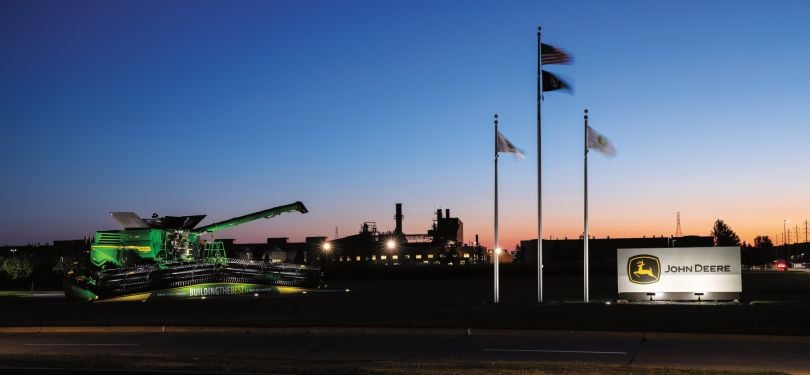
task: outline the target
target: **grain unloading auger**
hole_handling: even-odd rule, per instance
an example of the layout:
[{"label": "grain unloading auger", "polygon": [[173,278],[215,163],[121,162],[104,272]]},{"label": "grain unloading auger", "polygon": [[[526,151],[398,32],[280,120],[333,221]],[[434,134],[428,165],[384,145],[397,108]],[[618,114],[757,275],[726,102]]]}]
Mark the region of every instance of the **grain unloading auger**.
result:
[{"label": "grain unloading auger", "polygon": [[83,300],[110,299],[146,299],[156,297],[204,297],[210,295],[276,293],[294,292],[301,288],[318,288],[322,282],[320,268],[306,266],[227,258],[222,241],[203,239],[205,235],[263,218],[269,218],[288,212],[308,212],[302,202],[295,202],[196,228],[206,215],[158,217],[155,213],[151,218],[141,218],[133,212],[116,212],[110,213],[125,229],[97,231],[90,251],[91,270],[85,270],[83,275],[70,275],[65,281],[65,292],[67,297]]}]

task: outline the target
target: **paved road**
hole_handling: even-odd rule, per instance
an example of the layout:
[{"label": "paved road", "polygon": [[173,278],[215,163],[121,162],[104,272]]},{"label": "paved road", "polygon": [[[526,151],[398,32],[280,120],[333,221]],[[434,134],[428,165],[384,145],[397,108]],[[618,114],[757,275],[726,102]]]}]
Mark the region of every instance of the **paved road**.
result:
[{"label": "paved road", "polygon": [[57,355],[84,356],[88,355],[112,357],[116,355],[153,356],[190,359],[199,358],[218,358],[285,359],[309,361],[353,360],[360,361],[404,361],[461,360],[570,361],[639,366],[704,367],[708,368],[777,370],[798,373],[810,373],[810,337],[628,333],[480,330],[472,330],[469,335],[464,329],[428,330],[325,328],[255,329],[250,332],[239,332],[231,328],[176,328],[146,327],[109,333],[110,328],[80,328],[78,334],[73,328],[57,334],[58,328],[39,333],[0,333],[0,353],[14,357],[36,358]]}]

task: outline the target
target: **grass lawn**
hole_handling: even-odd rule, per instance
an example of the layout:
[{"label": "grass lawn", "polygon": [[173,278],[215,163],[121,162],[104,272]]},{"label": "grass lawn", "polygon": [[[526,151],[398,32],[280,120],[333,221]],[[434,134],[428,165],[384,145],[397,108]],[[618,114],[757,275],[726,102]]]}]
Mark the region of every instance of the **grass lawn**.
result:
[{"label": "grass lawn", "polygon": [[582,292],[581,275],[548,277],[545,281],[546,301],[555,301],[536,305],[536,279],[531,275],[506,268],[503,274],[500,305],[491,303],[492,290],[490,277],[486,275],[437,279],[338,280],[328,283],[331,290],[351,289],[349,293],[310,293],[303,295],[213,298],[202,300],[159,301],[118,303],[71,303],[59,298],[1,298],[4,308],[0,310],[0,320],[4,326],[105,325],[246,326],[358,326],[534,329],[571,330],[687,332],[810,335],[810,273],[788,272],[750,272],[743,275],[743,296],[740,304],[605,304],[616,299],[616,277],[592,276],[591,297],[596,303],[580,304]]}]

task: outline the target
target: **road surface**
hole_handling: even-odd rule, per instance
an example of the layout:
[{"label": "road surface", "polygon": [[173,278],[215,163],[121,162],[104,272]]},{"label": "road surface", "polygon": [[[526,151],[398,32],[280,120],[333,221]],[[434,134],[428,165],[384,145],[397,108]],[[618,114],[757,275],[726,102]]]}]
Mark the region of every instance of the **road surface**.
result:
[{"label": "road surface", "polygon": [[6,328],[0,335],[0,352],[4,358],[46,358],[56,356],[79,359],[85,357],[112,358],[129,356],[169,358],[180,361],[219,358],[223,361],[255,360],[346,361],[390,361],[423,362],[452,360],[467,361],[562,361],[649,367],[667,367],[786,371],[796,373],[810,373],[810,337],[657,333],[587,332],[502,330],[424,329],[356,328],[285,328],[137,327],[84,327],[39,329],[35,328]]}]

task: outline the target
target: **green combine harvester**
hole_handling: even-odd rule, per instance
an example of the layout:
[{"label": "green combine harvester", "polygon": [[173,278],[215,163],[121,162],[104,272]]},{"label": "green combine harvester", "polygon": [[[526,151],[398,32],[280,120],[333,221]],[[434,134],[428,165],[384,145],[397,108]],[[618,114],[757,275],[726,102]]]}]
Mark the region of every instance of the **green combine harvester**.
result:
[{"label": "green combine harvester", "polygon": [[263,218],[269,218],[288,212],[297,211],[303,213],[309,212],[300,201],[196,228],[206,215],[158,217],[155,213],[152,218],[141,218],[133,212],[112,212],[112,217],[123,226],[123,230],[97,231],[90,251],[90,270],[74,271],[65,280],[65,293],[68,298],[87,301],[102,300],[144,300],[163,297],[178,298],[247,294],[292,293],[308,289],[318,288],[322,285],[320,268],[310,266],[228,258],[225,253],[224,244],[220,241],[203,239],[204,235]]}]

